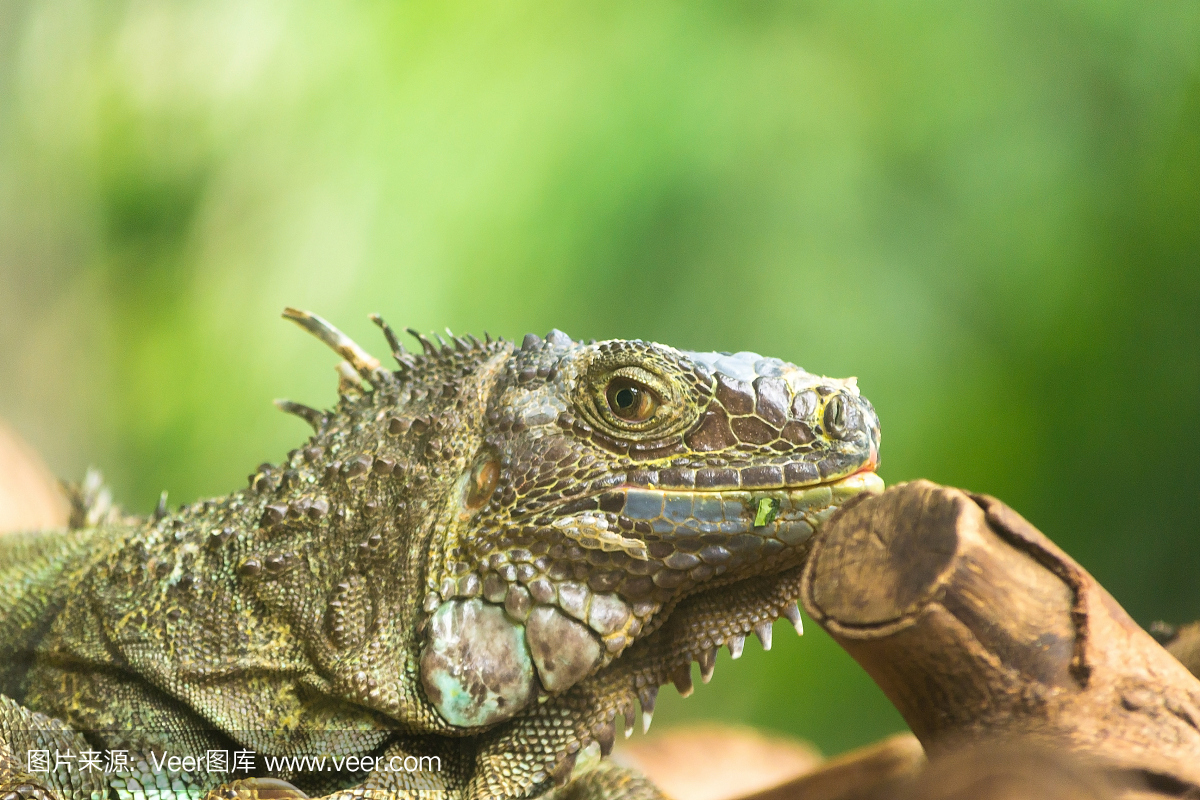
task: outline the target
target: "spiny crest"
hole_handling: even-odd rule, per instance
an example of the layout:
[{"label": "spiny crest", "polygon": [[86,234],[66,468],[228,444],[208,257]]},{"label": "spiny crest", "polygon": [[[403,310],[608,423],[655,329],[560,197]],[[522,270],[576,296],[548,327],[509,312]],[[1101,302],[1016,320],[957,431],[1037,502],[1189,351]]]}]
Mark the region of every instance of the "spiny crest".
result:
[{"label": "spiny crest", "polygon": [[315,336],[344,358],[364,380],[375,381],[380,377],[381,367],[379,360],[368,353],[359,345],[323,318],[309,312],[287,307],[283,313],[284,317],[293,321]]},{"label": "spiny crest", "polygon": [[[494,340],[486,333],[483,342],[474,336],[458,337],[446,328],[447,340],[436,334],[437,343],[412,328],[406,330],[421,344],[422,353],[411,353],[406,350],[391,327],[379,314],[370,314],[369,319],[380,328],[399,367],[394,373],[382,367],[379,360],[322,317],[307,311],[286,307],[282,316],[296,323],[331,348],[344,359],[336,366],[339,377],[339,395],[361,395],[364,391],[362,380],[368,381],[372,387],[397,386],[404,378],[419,377],[430,368],[455,367],[460,372],[468,370],[474,361],[479,360],[497,344],[506,344],[503,339]],[[328,423],[327,413],[299,403],[282,399],[275,401],[277,408],[306,420],[318,433]]]},{"label": "spiny crest", "polygon": [[[405,330],[416,339],[422,347],[424,358],[437,361],[447,361],[478,351],[482,352],[487,349],[493,344],[493,340],[485,333],[485,341],[481,341],[472,335],[465,337],[456,337],[449,328],[445,329],[448,341],[435,332],[436,344],[412,327]],[[397,345],[403,355],[403,348]],[[403,366],[407,366],[406,362],[401,361]],[[397,361],[401,360],[397,354]]]}]

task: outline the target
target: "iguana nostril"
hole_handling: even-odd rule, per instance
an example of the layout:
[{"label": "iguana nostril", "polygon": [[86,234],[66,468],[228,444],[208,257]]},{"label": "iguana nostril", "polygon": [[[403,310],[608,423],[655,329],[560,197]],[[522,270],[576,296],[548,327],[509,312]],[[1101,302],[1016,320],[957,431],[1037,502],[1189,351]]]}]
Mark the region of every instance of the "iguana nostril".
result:
[{"label": "iguana nostril", "polygon": [[826,430],[830,435],[842,439],[849,431],[849,414],[844,397],[840,394],[835,394],[826,405],[824,415],[824,422]]}]

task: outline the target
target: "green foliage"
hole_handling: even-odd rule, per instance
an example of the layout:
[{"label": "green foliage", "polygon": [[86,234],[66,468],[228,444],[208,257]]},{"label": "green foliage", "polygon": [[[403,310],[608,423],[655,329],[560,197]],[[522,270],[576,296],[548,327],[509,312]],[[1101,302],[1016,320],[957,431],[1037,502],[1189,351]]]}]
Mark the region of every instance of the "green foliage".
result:
[{"label": "green foliage", "polygon": [[[890,483],[920,476],[1002,496],[1076,556],[1141,621],[1200,617],[1195,501],[1200,471],[1200,7],[1195,3],[626,3],[283,3],[261,0],[97,4],[14,0],[0,7],[0,336],[0,410],[67,476],[99,464],[131,507],[148,511],[164,486],[175,503],[231,490],[260,461],[276,459],[306,436],[303,424],[270,408],[275,395],[325,405],[335,397],[331,354],[277,318],[285,304],[314,309],[379,354],[386,350],[365,315],[376,310],[397,325],[516,336],[557,326],[578,338],[643,337],[695,349],[758,350],[833,376],[857,375],[884,428],[883,475]],[[728,666],[683,705],[667,701],[659,719],[717,715],[794,732],[832,751],[869,741],[903,724],[850,660],[817,632]]]}]

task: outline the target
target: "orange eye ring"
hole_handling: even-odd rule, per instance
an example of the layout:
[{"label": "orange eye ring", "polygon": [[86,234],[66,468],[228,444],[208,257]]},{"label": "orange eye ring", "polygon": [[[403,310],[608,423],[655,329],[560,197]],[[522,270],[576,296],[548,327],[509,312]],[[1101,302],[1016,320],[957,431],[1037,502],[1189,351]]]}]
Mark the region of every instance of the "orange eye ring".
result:
[{"label": "orange eye ring", "polygon": [[651,418],[660,406],[660,401],[654,392],[643,384],[625,377],[616,377],[609,382],[605,390],[605,398],[609,409],[613,415],[622,420],[635,423],[643,422]]}]

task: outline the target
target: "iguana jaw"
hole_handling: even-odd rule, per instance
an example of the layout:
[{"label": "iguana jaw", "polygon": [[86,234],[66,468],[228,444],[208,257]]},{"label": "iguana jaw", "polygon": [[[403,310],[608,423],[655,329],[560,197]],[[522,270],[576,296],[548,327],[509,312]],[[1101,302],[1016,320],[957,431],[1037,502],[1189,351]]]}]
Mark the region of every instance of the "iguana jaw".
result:
[{"label": "iguana jaw", "polygon": [[846,500],[863,491],[881,491],[883,483],[874,472],[875,460],[870,458],[859,471],[823,483],[750,490],[688,491],[626,485],[589,499],[589,510],[558,516],[551,527],[588,553],[610,553],[625,563],[630,574],[619,585],[635,615],[614,630],[597,629],[607,648],[606,664],[628,645],[660,626],[672,609],[686,596],[761,574],[776,572],[800,561],[808,549],[808,540],[816,529]]},{"label": "iguana jaw", "polygon": [[[699,660],[707,678],[718,646],[726,644],[739,653],[745,634],[794,609],[794,594],[762,593],[777,583],[774,577],[803,561],[812,532],[845,501],[862,492],[883,489],[869,462],[864,470],[830,482],[801,487],[748,491],[684,492],[634,487],[608,492],[597,509],[554,518],[547,527],[588,557],[599,576],[615,563],[623,564],[619,594],[590,582],[564,580],[557,585],[505,587],[501,580],[485,580],[481,598],[443,600],[433,611],[420,669],[425,692],[446,721],[462,729],[485,727],[513,716],[536,696],[561,696],[582,680],[633,670],[635,687],[652,691],[668,680],[676,680],[682,690],[690,661]],[[535,590],[548,592],[531,607],[530,596]]]},{"label": "iguana jaw", "polygon": [[[667,649],[693,653],[705,672],[710,674],[711,658],[703,658],[704,652],[728,643],[735,658],[741,654],[741,637],[769,622],[786,613],[796,625],[795,594],[784,593],[785,606],[776,601],[758,604],[759,589],[779,574],[801,565],[811,546],[810,538],[832,514],[857,494],[882,492],[884,484],[871,466],[831,482],[808,486],[764,491],[676,492],[632,488],[633,508],[661,499],[663,511],[655,520],[657,540],[643,545],[657,550],[658,560],[681,559],[679,554],[694,556],[693,583],[654,614],[657,624],[646,625],[639,640],[654,638],[658,628],[687,631],[683,640]],[[707,518],[673,522],[665,519],[671,507],[681,508],[690,502],[695,515],[705,514]],[[662,554],[677,537],[694,541],[689,550],[676,550],[664,559]],[[711,606],[698,618],[689,617],[689,608]],[[705,546],[695,551],[695,536],[700,531]],[[738,589],[742,585],[750,587],[749,593]],[[669,674],[660,683],[675,677]]]},{"label": "iguana jaw", "polygon": [[[712,581],[677,602],[673,609],[664,609],[662,626],[649,632],[605,666],[565,693],[529,710],[532,719],[569,714],[572,723],[558,760],[547,768],[545,774],[561,785],[570,776],[577,756],[594,743],[605,756],[613,746],[617,728],[616,717],[623,716],[626,738],[633,732],[637,706],[641,706],[643,730],[649,730],[660,685],[672,682],[684,697],[693,693],[691,663],[699,662],[701,679],[707,684],[713,673],[717,648],[727,645],[734,660],[740,657],[746,637],[753,632],[761,639],[764,649],[770,650],[772,622],[784,616],[802,633],[797,602],[800,592],[800,577],[808,542],[789,550],[787,558],[775,560],[776,570],[723,583]],[[752,498],[785,496],[795,504],[824,496],[828,502],[810,504],[805,511],[783,513],[773,524],[787,524],[788,517],[804,517],[818,528],[844,503],[863,492],[879,493],[884,483],[874,472],[874,463],[860,471],[827,483],[793,489],[782,489],[761,493],[721,492],[722,497],[747,494]],[[517,738],[530,722],[518,722],[513,732],[500,738],[501,744]]]}]

